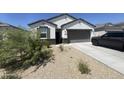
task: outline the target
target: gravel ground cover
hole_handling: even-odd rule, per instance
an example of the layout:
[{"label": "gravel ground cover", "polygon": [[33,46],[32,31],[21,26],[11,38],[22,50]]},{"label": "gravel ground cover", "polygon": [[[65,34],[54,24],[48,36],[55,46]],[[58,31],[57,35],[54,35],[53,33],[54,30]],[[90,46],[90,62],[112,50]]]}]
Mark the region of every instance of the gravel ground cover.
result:
[{"label": "gravel ground cover", "polygon": [[[21,78],[30,79],[120,79],[124,78],[124,75],[110,68],[94,59],[88,56],[73,48],[69,46],[64,46],[64,50],[62,52],[59,47],[60,46],[52,46],[53,51],[54,55],[54,60],[50,61],[52,62],[47,63],[47,65],[43,67],[42,65],[38,70],[34,72],[35,67],[31,67],[28,69],[22,72],[19,72],[19,74],[23,77]],[[78,66],[79,62],[86,62],[89,67],[91,70],[90,74],[80,74],[82,73],[78,70]]]}]

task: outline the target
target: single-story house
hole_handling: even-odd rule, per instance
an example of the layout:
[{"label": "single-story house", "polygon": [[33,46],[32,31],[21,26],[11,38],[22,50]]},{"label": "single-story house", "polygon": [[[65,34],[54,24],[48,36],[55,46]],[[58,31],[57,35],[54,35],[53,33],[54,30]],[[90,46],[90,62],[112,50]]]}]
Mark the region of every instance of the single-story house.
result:
[{"label": "single-story house", "polygon": [[[28,30],[18,27],[14,26],[10,24],[2,22],[0,22],[0,33],[7,31],[14,31],[23,30],[27,31]],[[6,35],[6,34],[5,32],[3,37],[3,34],[0,34],[0,40],[4,39]]]},{"label": "single-story house", "polygon": [[46,39],[52,43],[56,44],[63,43],[81,42],[91,41],[90,40],[94,31],[94,27],[96,27],[92,24],[83,19],[80,18],[78,19],[74,17],[69,14],[60,14],[60,15],[50,18],[46,20],[44,20],[44,19],[33,22],[29,24],[28,24],[30,28],[30,30],[34,32],[36,31],[40,31],[41,40],[42,39]]},{"label": "single-story house", "polygon": [[24,30],[24,29],[11,25],[7,23],[1,22],[0,23],[0,31],[4,31],[11,30],[9,31],[16,30]]},{"label": "single-story house", "polygon": [[108,32],[112,32],[115,31],[113,32],[123,31],[123,28],[121,26],[110,23],[105,23],[107,24],[97,24],[95,28],[94,36],[100,36]]}]

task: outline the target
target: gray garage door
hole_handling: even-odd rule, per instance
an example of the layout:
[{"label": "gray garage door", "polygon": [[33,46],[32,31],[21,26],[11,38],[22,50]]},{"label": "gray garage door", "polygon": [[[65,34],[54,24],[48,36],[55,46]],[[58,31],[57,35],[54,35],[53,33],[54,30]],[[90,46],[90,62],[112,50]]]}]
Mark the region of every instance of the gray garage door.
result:
[{"label": "gray garage door", "polygon": [[70,43],[81,42],[86,42],[90,41],[90,37],[91,31],[89,30],[76,30],[72,29],[74,30],[67,30],[68,32],[68,39]]}]

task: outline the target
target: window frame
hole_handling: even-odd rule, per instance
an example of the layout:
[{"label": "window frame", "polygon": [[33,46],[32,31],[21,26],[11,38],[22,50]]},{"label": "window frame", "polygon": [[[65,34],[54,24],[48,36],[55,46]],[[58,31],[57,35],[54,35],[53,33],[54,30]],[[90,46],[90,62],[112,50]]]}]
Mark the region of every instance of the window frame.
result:
[{"label": "window frame", "polygon": [[[47,38],[48,34],[47,36],[48,32],[41,32],[40,35],[40,39],[47,39]],[[46,37],[41,37],[41,34],[46,34]]]},{"label": "window frame", "polygon": [[[48,34],[49,28],[46,26],[41,26],[37,29],[41,29],[41,30],[38,31],[41,31],[40,34],[40,39],[48,39]],[[41,34],[46,34],[46,37],[41,37]],[[48,30],[43,31],[42,32],[42,27],[44,30],[44,28]]]}]

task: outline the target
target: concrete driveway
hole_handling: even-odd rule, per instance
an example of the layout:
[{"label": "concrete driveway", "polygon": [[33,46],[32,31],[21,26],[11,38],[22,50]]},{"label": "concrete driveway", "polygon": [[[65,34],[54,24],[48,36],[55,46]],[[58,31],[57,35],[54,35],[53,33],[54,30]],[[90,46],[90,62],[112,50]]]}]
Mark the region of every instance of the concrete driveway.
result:
[{"label": "concrete driveway", "polygon": [[122,52],[115,50],[102,47],[98,46],[94,46],[89,42],[85,42],[87,43],[74,43],[70,44],[71,46],[90,56],[103,63],[119,72],[123,74],[124,74],[124,52]]}]

